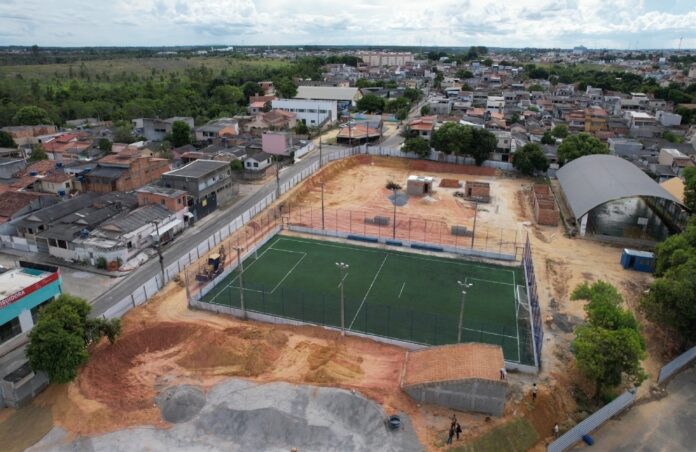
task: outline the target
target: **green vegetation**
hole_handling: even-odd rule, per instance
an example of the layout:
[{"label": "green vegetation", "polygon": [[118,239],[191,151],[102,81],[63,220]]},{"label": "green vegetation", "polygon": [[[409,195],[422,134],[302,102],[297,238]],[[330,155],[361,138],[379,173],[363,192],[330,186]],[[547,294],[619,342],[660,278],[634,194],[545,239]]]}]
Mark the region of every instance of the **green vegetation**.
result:
[{"label": "green vegetation", "polygon": [[356,104],[357,108],[361,111],[365,111],[369,113],[380,113],[384,111],[385,107],[385,100],[381,97],[377,95],[373,94],[367,94],[359,99]]},{"label": "green vegetation", "polygon": [[0,148],[15,148],[18,146],[17,145],[10,134],[4,131],[0,131]]},{"label": "green vegetation", "polygon": [[669,130],[667,130],[663,132],[662,137],[663,138],[672,143],[683,143],[685,139],[681,136],[680,136]]},{"label": "green vegetation", "polygon": [[512,165],[525,175],[533,176],[539,172],[545,172],[549,167],[549,163],[547,158],[539,145],[533,143],[529,143],[513,154]]},{"label": "green vegetation", "polygon": [[542,85],[538,84],[531,84],[527,89],[529,92],[540,91],[542,92],[545,91],[544,87]]},{"label": "green vegetation", "polygon": [[472,441],[462,446],[455,446],[451,450],[457,452],[511,452],[529,450],[539,441],[539,435],[530,422],[523,417],[515,417]]},{"label": "green vegetation", "polygon": [[552,145],[556,143],[555,139],[550,132],[546,131],[543,135],[541,139],[541,143],[543,144]]},{"label": "green vegetation", "polygon": [[683,173],[685,186],[684,199],[685,205],[690,211],[692,215],[696,215],[696,168],[690,167],[685,168]]},{"label": "green vegetation", "polygon": [[120,319],[108,320],[87,318],[92,308],[84,299],[66,294],[62,294],[40,311],[38,322],[29,335],[30,341],[27,349],[27,353],[32,369],[46,371],[51,381],[57,383],[65,383],[73,380],[77,375],[78,368],[86,362],[88,358],[87,345],[105,335],[113,345],[121,330]]},{"label": "green vegetation", "polygon": [[308,127],[305,122],[301,121],[297,121],[295,126],[294,131],[297,135],[307,135],[310,133]]},{"label": "green vegetation", "polygon": [[431,149],[430,142],[427,140],[420,137],[411,137],[406,139],[401,149],[402,152],[412,152],[423,158],[424,158],[430,155]]},{"label": "green vegetation", "polygon": [[431,142],[433,148],[446,154],[464,155],[468,155],[474,158],[477,165],[481,165],[490,155],[495,150],[497,143],[495,135],[484,129],[470,127],[455,123],[446,123],[436,131],[433,134]]},{"label": "green vegetation", "polygon": [[554,127],[551,131],[551,135],[557,138],[563,139],[567,137],[569,133],[568,128],[567,126],[563,124],[559,124]]},{"label": "green vegetation", "polygon": [[48,160],[48,156],[41,144],[32,144],[31,147],[31,151],[28,159],[26,160],[30,163],[37,162],[43,160]]},{"label": "green vegetation", "polygon": [[172,125],[171,141],[171,145],[176,148],[190,144],[191,144],[192,140],[192,131],[190,126],[186,122],[180,121],[175,121]]},{"label": "green vegetation", "polygon": [[100,138],[98,141],[98,145],[99,149],[103,151],[110,152],[112,148],[112,144],[111,141],[106,138]]},{"label": "green vegetation", "polygon": [[421,116],[426,116],[430,114],[430,106],[426,104],[421,107],[420,112]]},{"label": "green vegetation", "polygon": [[280,96],[291,97],[297,92],[292,77],[319,78],[320,68],[327,60],[315,57],[299,58],[291,63],[281,61],[221,56],[217,57],[163,58],[144,58],[83,61],[78,64],[55,64],[0,66],[0,126],[25,124],[50,123],[62,124],[69,119],[92,117],[108,120],[129,120],[140,117],[192,116],[198,125],[214,117],[233,115],[244,111],[250,95],[259,93],[258,81],[271,80]]},{"label": "green vegetation", "polygon": [[[640,305],[647,318],[660,324],[676,333],[683,345],[690,345],[696,342],[696,216],[692,216],[688,225],[682,233],[674,235],[658,245],[656,251],[656,280],[651,284],[649,292],[642,297]],[[690,197],[687,201],[693,203],[696,186],[696,170],[690,168],[692,174],[689,174],[691,186],[686,191],[690,193]]]},{"label": "green vegetation", "polygon": [[569,136],[558,146],[558,160],[561,165],[565,164],[573,160],[586,155],[597,154],[608,154],[609,152],[607,145],[588,133],[582,132],[578,134]]},{"label": "green vegetation", "polygon": [[584,283],[578,286],[571,295],[572,300],[589,300],[584,309],[587,315],[587,324],[577,328],[572,346],[578,368],[583,375],[595,383],[595,397],[606,399],[611,398],[611,391],[623,382],[625,377],[627,381],[639,386],[646,377],[640,363],[646,356],[644,341],[640,333],[636,319],[631,312],[622,307],[623,300],[617,289],[610,284],[600,280],[591,285]]}]

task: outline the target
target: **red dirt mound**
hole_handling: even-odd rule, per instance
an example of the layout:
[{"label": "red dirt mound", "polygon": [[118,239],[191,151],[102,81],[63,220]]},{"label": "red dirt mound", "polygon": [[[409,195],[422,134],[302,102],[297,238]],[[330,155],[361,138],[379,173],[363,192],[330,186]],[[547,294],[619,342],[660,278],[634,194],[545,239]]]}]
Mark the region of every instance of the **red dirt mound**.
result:
[{"label": "red dirt mound", "polygon": [[481,167],[469,165],[464,165],[439,162],[434,162],[422,160],[410,160],[410,169],[414,171],[428,172],[445,173],[464,174],[482,176],[493,176],[497,173],[495,168]]},{"label": "red dirt mound", "polygon": [[175,347],[197,331],[199,327],[186,323],[170,323],[156,324],[152,327],[124,335],[112,346],[107,342],[101,343],[93,353],[90,359],[80,374],[77,382],[80,390],[84,396],[97,400],[115,409],[126,410],[142,409],[152,406],[152,399],[143,393],[148,389],[129,374],[141,354],[161,352]]}]

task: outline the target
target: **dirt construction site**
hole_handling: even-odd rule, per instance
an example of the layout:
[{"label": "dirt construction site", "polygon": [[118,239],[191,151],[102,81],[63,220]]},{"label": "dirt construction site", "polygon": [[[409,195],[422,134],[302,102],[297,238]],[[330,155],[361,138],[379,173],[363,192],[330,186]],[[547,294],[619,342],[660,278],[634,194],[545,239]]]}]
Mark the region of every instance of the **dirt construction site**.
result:
[{"label": "dirt construction site", "polygon": [[[6,450],[22,450],[33,445],[36,450],[77,449],[126,450],[134,440],[148,449],[257,450],[429,450],[444,449],[452,410],[414,402],[398,385],[406,351],[395,346],[312,326],[273,325],[188,309],[185,288],[172,282],[147,303],[124,315],[122,335],[113,346],[104,341],[92,347],[90,359],[72,384],[52,385],[25,409],[0,411],[0,435]],[[569,300],[569,294],[578,284],[603,279],[619,288],[629,306],[635,308],[639,295],[651,279],[650,275],[623,270],[619,263],[620,249],[585,240],[568,238],[561,227],[540,226],[534,223],[531,196],[534,180],[501,174],[489,169],[401,159],[360,156],[328,165],[278,202],[295,212],[321,209],[322,186],[325,209],[369,212],[375,216],[394,208],[385,183],[390,180],[405,186],[409,175],[433,177],[432,193],[410,196],[398,205],[399,214],[455,225],[473,226],[475,203],[459,195],[467,181],[486,182],[490,185],[490,203],[478,203],[476,241],[489,239],[493,248],[512,241],[520,247],[528,233],[531,240],[545,334],[540,375],[510,373],[505,415],[497,417],[457,412],[464,433],[452,450],[545,450],[554,422],[566,430],[584,415],[573,396],[576,390],[590,390],[573,368],[570,347],[573,328],[584,321],[583,302]],[[643,367],[654,377],[664,357],[663,341],[647,341],[649,356]],[[400,414],[405,426],[395,433],[382,428],[385,416]],[[533,382],[540,388],[534,403],[528,393]],[[479,230],[498,232],[479,236]]]}]

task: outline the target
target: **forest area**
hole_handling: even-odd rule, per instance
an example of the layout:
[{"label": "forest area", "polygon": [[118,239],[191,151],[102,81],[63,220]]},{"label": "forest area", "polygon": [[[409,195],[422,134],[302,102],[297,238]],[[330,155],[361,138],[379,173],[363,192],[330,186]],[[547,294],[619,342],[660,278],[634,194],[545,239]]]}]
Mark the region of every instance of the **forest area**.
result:
[{"label": "forest area", "polygon": [[66,120],[89,117],[105,120],[128,120],[139,117],[192,116],[199,125],[212,118],[233,115],[243,112],[250,96],[260,94],[258,81],[272,80],[278,93],[285,97],[292,97],[296,91],[293,77],[316,79],[321,75],[320,68],[329,61],[316,57],[299,58],[292,61],[222,55],[214,57],[209,56],[120,58],[59,63],[6,65],[0,66],[0,126],[45,123],[63,124]]}]

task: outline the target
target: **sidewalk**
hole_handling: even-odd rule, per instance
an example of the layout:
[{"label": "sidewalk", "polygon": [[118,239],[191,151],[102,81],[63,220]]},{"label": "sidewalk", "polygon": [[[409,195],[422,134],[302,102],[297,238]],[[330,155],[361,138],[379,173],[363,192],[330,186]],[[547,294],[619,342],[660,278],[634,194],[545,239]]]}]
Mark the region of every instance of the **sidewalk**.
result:
[{"label": "sidewalk", "polygon": [[0,248],[0,253],[15,256],[30,261],[40,263],[46,263],[62,267],[70,268],[76,270],[88,272],[114,278],[122,277],[129,273],[129,271],[122,272],[122,271],[111,272],[91,266],[79,264],[59,259],[56,258],[47,254],[34,253],[24,252],[10,248]]}]

